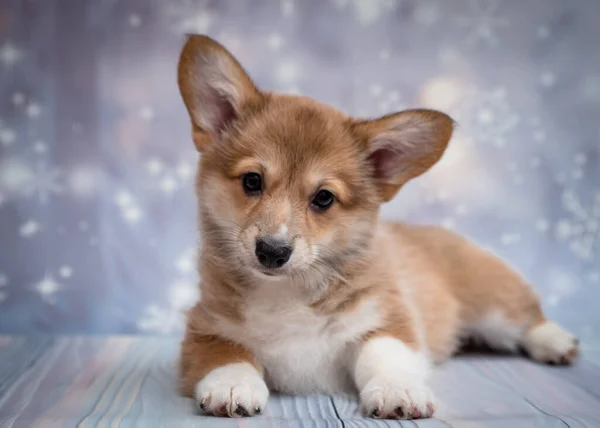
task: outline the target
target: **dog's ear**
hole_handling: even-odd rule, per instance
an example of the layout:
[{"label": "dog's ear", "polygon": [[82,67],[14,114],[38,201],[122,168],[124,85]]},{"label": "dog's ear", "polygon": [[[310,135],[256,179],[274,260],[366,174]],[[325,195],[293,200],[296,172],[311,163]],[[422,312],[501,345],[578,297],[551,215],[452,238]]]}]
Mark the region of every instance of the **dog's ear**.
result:
[{"label": "dog's ear", "polygon": [[437,111],[422,109],[408,110],[385,116],[379,119],[354,122],[353,129],[365,143],[368,157],[383,200],[388,202],[407,181],[422,174],[426,171],[440,159],[445,150],[453,132],[454,122],[448,115]]},{"label": "dog's ear", "polygon": [[219,139],[223,133],[241,114],[244,106],[258,98],[260,93],[246,72],[234,57],[221,45],[209,37],[202,35],[190,35],[183,47],[178,64],[178,84],[182,97],[191,119],[193,128],[192,134],[197,150],[202,151],[212,141]]}]

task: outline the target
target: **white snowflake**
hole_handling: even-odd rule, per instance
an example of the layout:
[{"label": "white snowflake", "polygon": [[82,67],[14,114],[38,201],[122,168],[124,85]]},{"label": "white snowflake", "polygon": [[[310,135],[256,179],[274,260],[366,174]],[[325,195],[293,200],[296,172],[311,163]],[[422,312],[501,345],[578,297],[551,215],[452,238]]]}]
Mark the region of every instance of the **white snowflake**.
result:
[{"label": "white snowflake", "polygon": [[182,181],[186,181],[190,179],[193,175],[193,171],[192,166],[188,163],[184,161],[183,161],[178,164],[176,168],[176,172],[179,177]]},{"label": "white snowflake", "polygon": [[190,247],[181,255],[177,259],[175,262],[175,265],[179,272],[183,274],[188,274],[194,271],[195,266],[196,254],[196,248]]},{"label": "white snowflake", "polygon": [[175,312],[169,308],[163,308],[156,305],[150,305],[146,307],[142,316],[136,323],[137,326],[140,331],[162,334],[166,334],[181,331],[184,325],[183,314]]},{"label": "white snowflake", "polygon": [[50,275],[46,274],[38,283],[34,284],[33,288],[40,296],[43,301],[50,304],[56,304],[56,294],[64,287],[59,283]]},{"label": "white snowflake", "polygon": [[499,3],[498,0],[470,0],[470,9],[468,15],[457,16],[456,21],[458,25],[467,29],[467,33],[466,40],[468,44],[475,45],[482,42],[491,46],[496,46],[501,38],[495,33],[499,30],[508,27],[510,24],[506,18],[496,15],[497,7]]},{"label": "white snowflake", "polygon": [[68,186],[71,192],[75,195],[83,198],[90,197],[95,194],[102,185],[104,177],[104,175],[99,167],[94,165],[78,165],[68,172],[67,180]]},{"label": "white snowflake", "polygon": [[41,228],[39,223],[33,220],[28,220],[20,226],[19,231],[19,235],[24,238],[29,238],[33,236],[39,232]]},{"label": "white snowflake", "polygon": [[543,40],[547,39],[550,35],[550,30],[545,26],[539,26],[536,31],[536,34],[539,39]]},{"label": "white snowflake", "polygon": [[490,142],[499,147],[505,146],[508,134],[520,123],[520,117],[513,110],[508,102],[506,90],[502,87],[488,92],[484,92],[473,89],[467,90],[463,99],[462,107],[457,115],[458,122],[465,127],[465,132],[470,133],[473,138],[477,141]]},{"label": "white snowflake", "polygon": [[181,331],[184,326],[184,315],[185,311],[195,304],[199,297],[198,288],[189,282],[180,281],[169,287],[168,305],[163,307],[153,304],[145,308],[143,315],[136,323],[138,328],[143,331],[161,334],[167,334]]},{"label": "white snowflake", "polygon": [[133,204],[133,198],[130,192],[124,189],[123,189],[119,191],[118,191],[115,197],[115,201],[119,207],[124,208],[132,204]]},{"label": "white snowflake", "polygon": [[45,204],[51,195],[56,194],[60,194],[63,190],[63,186],[59,183],[62,172],[59,168],[49,167],[46,164],[39,162],[33,172],[30,178],[26,183],[23,189],[23,193],[26,195],[36,195],[41,204]]},{"label": "white snowflake", "polygon": [[7,158],[9,159],[0,160],[0,189],[11,195],[22,193],[24,187],[32,180],[33,172],[28,164],[17,158]]},{"label": "white snowflake", "polygon": [[16,138],[16,134],[12,129],[5,127],[1,121],[0,122],[0,144],[1,144],[6,147],[11,145],[15,142]]},{"label": "white snowflake", "polygon": [[69,266],[68,265],[64,265],[60,267],[58,272],[61,277],[67,279],[71,277],[73,273],[73,269]]},{"label": "white snowflake", "polygon": [[39,154],[42,154],[46,152],[47,150],[47,146],[45,142],[40,140],[39,140],[34,143],[34,151]]},{"label": "white snowflake", "polygon": [[136,28],[140,26],[142,22],[140,15],[134,13],[129,15],[128,22],[131,27]]},{"label": "white snowflake", "polygon": [[8,295],[8,293],[6,291],[2,290],[0,290],[0,302],[1,302],[7,299]]},{"label": "white snowflake", "polygon": [[161,160],[157,158],[152,158],[147,162],[146,166],[149,174],[153,176],[157,176],[158,175],[163,171],[164,167],[164,166]]},{"label": "white snowflake", "polygon": [[185,311],[195,304],[199,297],[199,289],[197,285],[192,282],[183,280],[179,280],[170,285],[169,288],[168,301],[171,308],[180,312]]},{"label": "white snowflake", "polygon": [[150,158],[146,164],[146,169],[149,175],[156,179],[150,183],[157,189],[168,195],[173,193],[181,188],[191,177],[193,173],[192,166],[186,161],[181,161],[174,167],[167,165],[157,158]]},{"label": "white snowflake", "polygon": [[556,79],[555,75],[551,72],[545,72],[541,74],[540,78],[540,82],[543,86],[547,87],[551,87],[552,86],[556,83]]},{"label": "white snowflake", "polygon": [[276,33],[272,33],[267,39],[267,44],[269,48],[275,51],[276,51],[280,50],[283,45],[285,44],[285,40],[284,39],[280,34]]},{"label": "white snowflake", "polygon": [[139,207],[133,206],[131,206],[126,208],[122,211],[122,215],[125,220],[129,223],[133,224],[137,223],[141,219],[143,215],[141,209],[140,211]]},{"label": "white snowflake", "polygon": [[118,191],[115,197],[115,203],[119,206],[122,216],[124,220],[131,224],[135,224],[142,218],[143,214],[130,192],[124,189]]},{"label": "white snowflake", "polygon": [[159,186],[162,191],[166,194],[171,194],[177,190],[178,186],[178,184],[174,177],[166,175],[161,181],[160,180]]},{"label": "white snowflake", "polygon": [[10,42],[6,40],[0,48],[0,62],[6,67],[11,67],[22,58],[23,52]]},{"label": "white snowflake", "polygon": [[32,119],[36,118],[41,115],[42,111],[42,108],[38,102],[32,101],[27,106],[25,111],[27,116]]},{"label": "white snowflake", "polygon": [[348,7],[352,7],[356,19],[362,26],[367,26],[377,21],[381,16],[387,16],[390,12],[394,11],[398,3],[398,0],[333,0],[336,5],[339,9],[344,9]]},{"label": "white snowflake", "polygon": [[593,260],[596,247],[598,243],[600,232],[600,190],[593,195],[592,202],[587,210],[578,196],[571,190],[565,190],[562,195],[562,204],[564,210],[570,217],[560,219],[557,223],[555,229],[556,238],[560,241],[567,243],[569,248],[576,256],[585,261]]},{"label": "white snowflake", "polygon": [[138,113],[139,117],[147,121],[151,121],[154,117],[154,113],[153,109],[149,106],[143,106],[139,111]]},{"label": "white snowflake", "polygon": [[168,19],[171,30],[178,34],[195,33],[199,33],[203,34],[208,32],[212,26],[215,18],[214,12],[208,9],[209,0],[172,0],[168,2],[162,2],[166,8],[162,14]]}]

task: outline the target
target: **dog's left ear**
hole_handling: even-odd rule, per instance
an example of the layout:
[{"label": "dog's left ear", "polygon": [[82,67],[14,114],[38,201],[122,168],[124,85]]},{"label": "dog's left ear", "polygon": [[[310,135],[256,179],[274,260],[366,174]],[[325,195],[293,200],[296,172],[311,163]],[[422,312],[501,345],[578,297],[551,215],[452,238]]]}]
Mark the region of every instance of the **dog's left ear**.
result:
[{"label": "dog's left ear", "polygon": [[384,202],[391,200],[401,187],[409,180],[420,175],[426,171],[440,159],[445,150],[453,132],[454,122],[448,115],[437,111],[424,109],[417,109],[404,111],[373,120],[358,121],[353,124],[353,130],[366,144],[366,148],[380,192],[382,198]]},{"label": "dog's left ear", "polygon": [[224,131],[244,114],[244,108],[260,98],[260,92],[256,87],[249,76],[232,54],[216,41],[204,35],[190,35],[187,40],[181,52],[178,67],[178,83],[182,97],[192,122],[192,133],[195,145],[201,153],[210,143],[217,143],[223,135]]}]

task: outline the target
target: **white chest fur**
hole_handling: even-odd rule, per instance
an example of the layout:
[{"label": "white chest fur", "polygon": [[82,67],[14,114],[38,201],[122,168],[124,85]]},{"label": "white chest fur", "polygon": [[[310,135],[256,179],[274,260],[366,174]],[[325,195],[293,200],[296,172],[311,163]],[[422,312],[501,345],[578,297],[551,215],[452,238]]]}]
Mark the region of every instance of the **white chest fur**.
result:
[{"label": "white chest fur", "polygon": [[354,387],[348,375],[355,353],[355,345],[358,339],[367,332],[379,326],[380,316],[376,302],[372,300],[363,301],[354,311],[330,316],[318,315],[284,284],[268,284],[254,291],[247,299],[244,314],[245,320],[243,328],[224,322],[221,327],[225,335],[246,347],[254,353],[265,369],[267,382],[273,390],[290,393],[335,392],[349,391]]}]

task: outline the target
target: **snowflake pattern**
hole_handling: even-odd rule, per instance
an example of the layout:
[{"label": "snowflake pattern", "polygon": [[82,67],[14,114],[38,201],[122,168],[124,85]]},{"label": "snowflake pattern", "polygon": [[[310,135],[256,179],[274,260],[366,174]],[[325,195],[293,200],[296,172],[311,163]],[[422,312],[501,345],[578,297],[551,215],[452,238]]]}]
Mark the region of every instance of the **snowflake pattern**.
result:
[{"label": "snowflake pattern", "polygon": [[23,52],[12,43],[9,41],[5,41],[1,47],[0,45],[0,63],[5,67],[13,67],[23,56]]},{"label": "snowflake pattern", "polygon": [[9,128],[4,126],[2,121],[0,121],[0,145],[7,147],[11,145],[15,142],[16,138],[16,134],[15,131]]},{"label": "snowflake pattern", "polygon": [[216,17],[214,13],[209,8],[209,2],[206,0],[172,0],[172,1],[160,3],[165,7],[163,14],[168,21],[171,30],[178,34],[196,33],[203,34],[207,33],[211,28]]},{"label": "snowflake pattern", "polygon": [[562,195],[562,203],[565,213],[569,215],[559,220],[556,226],[555,231],[556,237],[559,241],[567,243],[570,250],[578,257],[582,260],[587,261],[593,260],[595,252],[600,236],[600,191],[596,192],[593,196],[590,206],[586,209],[584,204],[573,190],[565,190]]},{"label": "snowflake pattern", "polygon": [[40,204],[45,204],[52,196],[60,194],[63,192],[63,186],[61,183],[62,172],[59,168],[53,167],[41,162],[38,162],[35,167],[32,174],[23,189],[23,194],[29,196],[33,196],[37,198]]},{"label": "snowflake pattern", "polygon": [[468,14],[457,16],[456,21],[457,25],[467,29],[466,42],[472,46],[481,43],[491,46],[495,46],[499,43],[500,37],[496,32],[510,26],[510,22],[504,17],[496,15],[499,2],[498,0],[469,0],[470,10]]},{"label": "snowflake pattern", "polygon": [[493,144],[497,147],[502,147],[506,145],[508,136],[517,126],[521,120],[518,114],[514,112],[508,100],[507,92],[505,88],[497,88],[491,91],[482,91],[475,89],[466,90],[462,102],[462,107],[457,115],[458,122],[464,127],[464,131],[470,134],[472,138],[479,142],[489,142]]},{"label": "snowflake pattern", "polygon": [[[199,236],[196,232],[197,203],[193,185],[198,157],[190,138],[189,122],[176,87],[175,62],[185,33],[207,33],[235,52],[261,89],[307,95],[361,117],[373,117],[407,108],[434,108],[448,113],[458,122],[452,143],[437,166],[403,188],[397,198],[385,207],[386,219],[438,224],[476,239],[522,269],[558,317],[567,315],[579,301],[597,299],[600,281],[598,159],[600,103],[600,77],[596,59],[585,50],[582,35],[595,34],[591,0],[587,9],[557,1],[543,9],[530,2],[411,0],[349,0],[301,1],[171,0],[144,7],[132,0],[126,0],[110,14],[95,14],[95,25],[106,27],[106,44],[120,49],[86,49],[76,62],[59,67],[37,67],[59,48],[45,39],[45,26],[7,26],[0,44],[0,81],[5,89],[0,102],[0,241],[8,248],[23,248],[28,260],[9,252],[0,259],[0,318],[21,331],[36,332],[40,315],[52,325],[57,313],[85,333],[132,325],[138,332],[179,334],[185,309],[198,298],[196,282]],[[58,12],[43,16],[64,37],[81,38],[87,24],[57,26]],[[109,307],[127,307],[122,324],[113,324],[105,317]],[[85,306],[86,317],[72,307],[97,299],[80,299],[100,291],[104,303]],[[80,75],[81,66],[92,71],[93,83],[63,81]],[[567,16],[579,24],[576,29],[554,23],[554,17]],[[582,311],[573,325],[581,331],[590,312]],[[315,24],[314,31],[297,32],[308,20]],[[17,12],[26,25],[31,11],[27,8]],[[18,1],[2,10],[13,17]],[[26,315],[10,316],[17,302],[20,307]],[[80,0],[87,14],[95,2]],[[598,337],[600,329],[585,330]],[[64,55],[75,55],[67,45]]]},{"label": "snowflake pattern", "polygon": [[333,0],[337,7],[341,9],[352,8],[356,19],[362,26],[367,26],[372,24],[382,17],[391,12],[397,7],[398,1],[396,0]]},{"label": "snowflake pattern", "polygon": [[159,334],[169,334],[182,331],[185,319],[184,317],[185,311],[195,303],[199,297],[198,291],[198,287],[189,282],[183,281],[179,281],[169,287],[169,293],[167,301],[168,306],[161,306],[153,304],[146,307],[142,316],[137,322],[137,326],[141,331]]},{"label": "snowflake pattern", "polygon": [[34,284],[33,289],[39,296],[44,302],[52,305],[56,304],[57,300],[57,293],[63,289],[63,285],[59,283],[50,275],[46,274],[41,280]]}]

